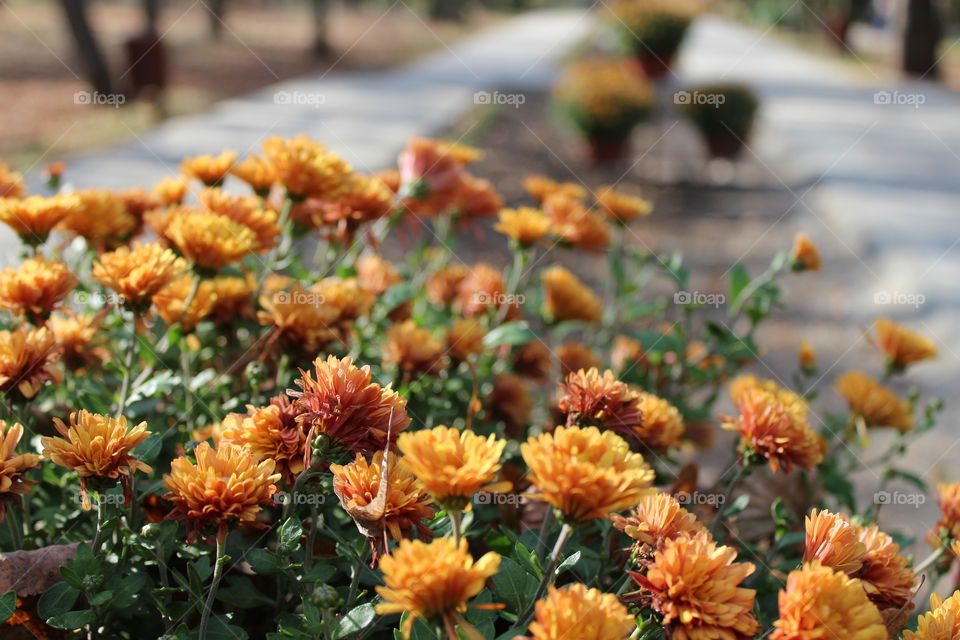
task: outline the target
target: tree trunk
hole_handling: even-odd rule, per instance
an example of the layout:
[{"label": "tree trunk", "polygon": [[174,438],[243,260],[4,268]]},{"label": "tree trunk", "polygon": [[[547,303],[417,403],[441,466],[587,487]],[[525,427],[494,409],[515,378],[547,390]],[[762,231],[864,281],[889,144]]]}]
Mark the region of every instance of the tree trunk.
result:
[{"label": "tree trunk", "polygon": [[318,57],[326,57],[331,51],[328,36],[329,0],[312,0],[312,7],[314,26],[313,53]]},{"label": "tree trunk", "polygon": [[464,10],[465,0],[432,0],[429,12],[430,18],[436,20],[442,20],[458,22],[463,22],[464,18]]},{"label": "tree trunk", "polygon": [[213,39],[218,40],[222,39],[224,24],[224,19],[226,0],[209,0],[209,4],[206,5],[209,13],[209,29],[210,35]]},{"label": "tree trunk", "polygon": [[929,76],[937,77],[937,51],[942,32],[939,16],[933,0],[908,0],[906,11],[906,21],[903,40],[903,47],[902,66],[905,73],[922,77]]},{"label": "tree trunk", "polygon": [[81,59],[86,70],[88,80],[96,92],[103,94],[113,94],[113,87],[107,63],[87,16],[85,0],[60,0],[71,33],[74,40],[77,55]]},{"label": "tree trunk", "polygon": [[146,33],[155,34],[158,32],[158,25],[160,4],[160,0],[143,0],[142,6],[143,6],[145,19]]}]

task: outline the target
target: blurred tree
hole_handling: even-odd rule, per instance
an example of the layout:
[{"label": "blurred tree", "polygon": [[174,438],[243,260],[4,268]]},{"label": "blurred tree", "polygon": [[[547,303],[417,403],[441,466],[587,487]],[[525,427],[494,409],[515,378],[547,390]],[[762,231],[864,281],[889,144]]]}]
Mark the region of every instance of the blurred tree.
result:
[{"label": "blurred tree", "polygon": [[942,27],[937,7],[932,0],[908,0],[906,11],[906,22],[904,31],[902,57],[902,70],[910,75],[925,76],[937,76],[937,51],[942,32]]},{"label": "blurred tree", "polygon": [[85,0],[59,0],[64,12],[69,29],[73,38],[78,57],[82,60],[87,74],[87,78],[94,90],[100,93],[109,94],[113,92],[113,87],[107,63],[88,18]]}]

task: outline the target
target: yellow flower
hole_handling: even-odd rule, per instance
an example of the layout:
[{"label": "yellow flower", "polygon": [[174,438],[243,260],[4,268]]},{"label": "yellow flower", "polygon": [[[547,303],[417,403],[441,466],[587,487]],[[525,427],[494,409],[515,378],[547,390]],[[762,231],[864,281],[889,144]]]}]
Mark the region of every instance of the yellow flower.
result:
[{"label": "yellow flower", "polygon": [[255,234],[255,252],[262,253],[268,251],[274,247],[280,234],[277,212],[263,208],[255,197],[236,196],[229,194],[218,188],[205,188],[199,193],[198,197],[202,205],[212,212],[225,216],[233,221],[250,229]]},{"label": "yellow flower", "polygon": [[850,371],[843,374],[836,382],[835,389],[846,401],[852,414],[863,421],[867,427],[880,428],[886,427],[894,428],[903,434],[913,429],[914,420],[908,401],[899,399],[894,392],[864,373],[857,371]]},{"label": "yellow flower", "polygon": [[539,202],[543,202],[549,197],[553,195],[558,194],[571,197],[577,200],[582,200],[586,198],[587,192],[585,188],[578,184],[570,182],[559,183],[544,176],[532,175],[524,179],[524,189],[534,198]]},{"label": "yellow flower", "polygon": [[180,169],[183,174],[196,179],[208,186],[217,186],[221,184],[237,160],[237,153],[227,150],[216,156],[208,155],[200,155],[186,158],[182,161]]},{"label": "yellow flower", "polygon": [[644,392],[639,392],[638,407],[642,415],[643,426],[634,432],[645,446],[657,451],[665,451],[671,448],[679,446],[684,430],[684,424],[682,416],[677,408],[664,399],[652,394]]},{"label": "yellow flower", "polygon": [[686,535],[693,535],[704,530],[703,525],[670,494],[659,491],[642,496],[636,508],[627,516],[613,515],[612,519],[615,527],[636,541],[637,550],[650,552],[662,548],[665,542]]},{"label": "yellow flower", "polygon": [[175,245],[182,255],[194,265],[207,271],[217,271],[226,266],[243,258],[256,248],[256,234],[248,227],[235,221],[224,215],[211,212],[177,213],[168,222],[165,233],[166,237]]},{"label": "yellow flower", "polygon": [[859,580],[850,578],[842,572],[813,561],[789,574],[785,591],[781,590],[779,596],[779,618],[774,624],[776,628],[770,640],[825,640],[829,638],[841,638],[845,640],[886,640],[888,635],[879,611],[868,599]]},{"label": "yellow flower", "polygon": [[663,548],[655,552],[653,562],[645,575],[630,573],[644,591],[648,591],[651,604],[663,617],[662,623],[671,640],[712,640],[722,638],[732,640],[749,640],[758,632],[759,624],[753,614],[755,591],[738,585],[755,571],[753,563],[735,563],[737,555],[733,548],[716,544],[706,530],[691,536],[681,536],[664,541]]},{"label": "yellow flower", "polygon": [[888,318],[877,318],[872,325],[876,336],[876,345],[885,354],[889,366],[896,371],[901,371],[913,363],[937,357],[937,350],[932,340],[892,321]]},{"label": "yellow flower", "polygon": [[226,416],[222,423],[217,443],[225,442],[245,447],[247,451],[253,455],[257,461],[270,460],[275,463],[275,469],[290,487],[297,476],[303,469],[306,435],[296,421],[296,412],[285,396],[277,396],[266,406],[258,407],[248,406],[246,414],[231,413]]},{"label": "yellow flower", "polygon": [[353,321],[368,314],[372,308],[375,298],[373,293],[361,286],[357,278],[347,278],[329,277],[317,282],[310,288],[310,292],[317,294],[324,305],[329,307],[335,311],[334,323],[342,334],[349,331]]},{"label": "yellow flower", "polygon": [[960,591],[956,591],[952,596],[945,600],[935,593],[930,596],[930,611],[919,617],[917,632],[905,631],[902,640],[953,640],[960,635]]},{"label": "yellow flower", "polygon": [[584,428],[558,426],[552,434],[545,433],[536,438],[532,437],[519,448],[530,472],[530,479],[539,491],[532,497],[548,502],[561,512],[564,522],[575,524],[596,518],[605,518],[612,512],[635,507],[644,495],[652,492],[651,486],[655,474],[646,464],[641,455],[631,452],[626,442],[612,431],[601,432],[595,427]]},{"label": "yellow flower", "polygon": [[0,420],[0,523],[5,519],[6,502],[14,500],[18,500],[20,495],[25,495],[36,482],[25,477],[25,472],[39,466],[40,456],[31,453],[15,454],[15,450],[23,434],[23,425],[16,423],[10,426],[5,420]]},{"label": "yellow flower", "polygon": [[0,163],[0,198],[18,198],[23,196],[26,190],[25,184],[20,173],[10,171],[7,165]]},{"label": "yellow flower", "polygon": [[265,196],[269,193],[272,186],[277,180],[277,173],[273,166],[262,157],[255,155],[250,155],[232,167],[230,173],[249,185],[257,195]]},{"label": "yellow flower", "polygon": [[0,331],[0,391],[7,392],[15,388],[24,398],[32,398],[47,381],[60,382],[64,375],[56,365],[62,355],[54,335],[47,327],[35,329],[20,328],[14,331]]},{"label": "yellow flower", "polygon": [[80,205],[80,199],[72,195],[56,195],[51,197],[31,196],[23,199],[13,198],[0,198],[0,221],[7,225],[16,232],[24,243],[33,246],[41,244],[47,240],[49,233]]},{"label": "yellow flower", "polygon": [[93,264],[92,275],[96,280],[119,295],[125,304],[133,308],[138,308],[170,283],[185,269],[185,265],[173,252],[156,243],[143,244],[135,243],[132,247],[122,246],[112,252],[101,254]]},{"label": "yellow flower", "polygon": [[257,283],[250,273],[245,277],[235,276],[218,276],[212,279],[212,284],[216,299],[211,315],[214,322],[220,324],[229,324],[238,318],[255,318],[253,299]]},{"label": "yellow flower", "polygon": [[153,191],[159,198],[164,205],[169,206],[181,205],[188,191],[189,186],[185,178],[179,177],[167,177],[163,179],[153,187]]},{"label": "yellow flower", "polygon": [[549,232],[551,225],[550,219],[541,210],[529,207],[521,207],[517,209],[501,209],[499,213],[499,223],[493,228],[525,248],[531,246],[542,239]]},{"label": "yellow flower", "polygon": [[53,333],[57,344],[62,351],[62,358],[69,368],[80,369],[85,364],[101,362],[110,359],[110,352],[97,338],[104,315],[100,314],[96,316],[90,315],[80,315],[69,312],[65,314],[53,314],[48,320],[48,326]]},{"label": "yellow flower", "polygon": [[9,267],[0,272],[0,308],[7,309],[18,315],[24,315],[35,321],[44,319],[76,286],[79,282],[62,260],[47,261],[42,255],[22,261],[17,269]]},{"label": "yellow flower", "polygon": [[97,249],[107,248],[117,246],[138,227],[138,220],[128,211],[124,202],[118,195],[102,189],[89,189],[76,192],[75,196],[79,202],[62,221],[60,226],[64,229],[84,238]]},{"label": "yellow flower", "polygon": [[470,640],[482,640],[482,636],[459,615],[467,610],[467,601],[481,592],[487,579],[496,574],[500,563],[500,555],[490,551],[475,562],[469,553],[466,540],[455,543],[452,539],[444,537],[428,542],[402,540],[392,553],[381,558],[379,565],[385,585],[375,588],[384,601],[375,607],[379,616],[405,612],[408,616],[402,628],[404,640],[409,637],[413,624],[418,617],[442,623],[449,640],[457,640],[458,636],[455,628],[458,624]]},{"label": "yellow flower", "polygon": [[806,371],[812,371],[816,370],[817,364],[816,357],[816,353],[812,346],[806,340],[802,340],[798,349],[798,362],[801,368]]},{"label": "yellow flower", "polygon": [[611,371],[606,369],[601,376],[598,369],[593,368],[569,374],[560,386],[561,395],[557,406],[566,417],[568,425],[597,426],[617,431],[622,435],[630,438],[643,429],[644,418],[639,405],[640,395],[625,383],[617,379]]},{"label": "yellow flower", "polygon": [[80,478],[84,510],[91,507],[86,491],[86,479],[91,477],[105,479],[120,479],[128,502],[130,498],[129,476],[138,471],[152,473],[152,468],[139,460],[130,452],[150,435],[145,421],[129,429],[126,417],[115,418],[82,410],[70,414],[69,426],[59,419],[54,417],[54,425],[61,437],[41,437],[44,456],[56,464],[77,472]]},{"label": "yellow flower", "polygon": [[571,640],[575,638],[586,640],[625,640],[636,627],[635,619],[620,602],[616,595],[602,592],[579,583],[575,583],[561,589],[551,586],[546,598],[537,602],[535,608],[535,620],[529,625],[530,640]]},{"label": "yellow flower", "polygon": [[807,562],[816,560],[822,564],[849,575],[855,574],[862,568],[866,547],[860,540],[857,528],[841,515],[830,512],[813,509],[805,521],[805,550],[803,560]]},{"label": "yellow flower", "polygon": [[193,287],[195,279],[200,277],[195,275],[183,275],[172,282],[156,294],[152,299],[153,304],[161,317],[168,326],[179,322],[184,332],[190,333],[196,328],[197,324],[212,313],[217,300],[217,293],[211,280],[201,280],[189,308],[184,310]]},{"label": "yellow flower", "polygon": [[447,330],[445,339],[447,351],[454,360],[462,362],[467,360],[470,356],[481,353],[486,349],[483,342],[486,332],[482,324],[476,318],[460,318],[455,320],[453,326]]},{"label": "yellow flower", "polygon": [[506,442],[491,435],[487,437],[480,436],[469,430],[462,431],[444,426],[439,426],[432,429],[402,434],[398,439],[397,445],[413,473],[438,504],[447,509],[463,511],[474,494],[481,490],[498,492],[510,489],[509,484],[493,483],[500,466],[500,461]]},{"label": "yellow flower", "polygon": [[622,224],[628,224],[641,217],[649,215],[653,209],[652,203],[642,198],[628,195],[608,187],[601,187],[596,194],[597,207],[612,221]]},{"label": "yellow flower", "polygon": [[169,492],[163,497],[175,505],[168,518],[188,521],[192,533],[207,524],[216,527],[219,541],[225,539],[229,524],[233,521],[243,524],[254,522],[262,504],[269,504],[276,490],[276,483],[281,477],[274,473],[274,462],[270,460],[258,461],[246,448],[222,442],[215,450],[207,442],[201,442],[194,451],[196,464],[191,463],[188,457],[180,456],[172,461],[170,474],[163,475],[163,483]]},{"label": "yellow flower", "polygon": [[267,160],[275,169],[279,181],[296,200],[308,197],[324,198],[333,195],[346,181],[352,170],[350,166],[337,155],[327,150],[324,146],[302,135],[294,138],[284,139],[274,136],[263,142],[262,148]]},{"label": "yellow flower", "polygon": [[544,290],[544,313],[553,322],[559,322],[577,320],[589,323],[599,322],[602,316],[603,311],[601,303],[590,288],[585,285],[572,273],[563,267],[555,266],[544,271],[541,277]]},{"label": "yellow flower", "polygon": [[798,233],[795,237],[794,244],[791,253],[792,270],[796,271],[815,271],[821,269],[821,257],[818,249],[809,236],[803,233]]},{"label": "yellow flower", "polygon": [[407,320],[390,327],[386,332],[386,342],[383,352],[384,366],[395,366],[407,374],[439,375],[447,366],[448,362],[445,356],[443,343],[432,336],[428,330],[418,327],[413,320]]}]

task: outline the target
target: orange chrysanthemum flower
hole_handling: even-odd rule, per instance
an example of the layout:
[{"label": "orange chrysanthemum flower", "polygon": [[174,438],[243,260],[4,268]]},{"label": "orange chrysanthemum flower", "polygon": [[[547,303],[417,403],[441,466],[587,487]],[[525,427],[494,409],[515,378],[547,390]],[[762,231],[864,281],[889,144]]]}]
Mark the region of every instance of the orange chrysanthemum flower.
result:
[{"label": "orange chrysanthemum flower", "polygon": [[587,192],[585,188],[577,183],[567,182],[560,183],[543,176],[533,175],[524,179],[524,189],[535,199],[539,202],[542,202],[552,195],[558,194],[567,196],[578,200],[582,200],[586,198]]},{"label": "orange chrysanthemum flower", "polygon": [[280,234],[280,229],[278,223],[278,213],[270,209],[263,208],[257,198],[246,196],[235,196],[228,193],[219,188],[205,188],[199,193],[198,197],[202,205],[210,211],[225,216],[233,221],[250,229],[255,235],[255,246],[254,251],[258,253],[265,253],[274,247]]},{"label": "orange chrysanthemum flower", "polygon": [[5,420],[0,420],[0,523],[5,519],[6,502],[11,501],[18,501],[20,495],[25,495],[36,482],[25,477],[26,471],[38,467],[40,462],[40,456],[30,453],[16,454],[15,450],[23,434],[24,428],[19,422],[9,426]]},{"label": "orange chrysanthemum flower", "polygon": [[395,366],[408,375],[419,374],[438,376],[449,364],[444,352],[443,343],[432,336],[428,330],[417,326],[413,320],[407,320],[390,327],[386,332],[386,343],[383,350],[383,361],[385,366]]},{"label": "orange chrysanthemum flower", "polygon": [[890,609],[899,610],[909,605],[916,582],[915,572],[908,566],[908,561],[900,552],[900,548],[889,535],[880,530],[877,525],[866,527],[858,527],[860,541],[865,545],[865,551],[862,568],[858,575],[869,598],[883,612]]},{"label": "orange chrysanthemum flower", "polygon": [[575,583],[560,589],[551,586],[546,598],[536,603],[534,620],[529,627],[530,637],[524,640],[571,640],[575,638],[583,640],[625,640],[636,627],[636,621],[614,594],[605,593],[579,583]]},{"label": "orange chrysanthemum flower", "polygon": [[184,332],[190,333],[196,328],[197,324],[209,316],[214,309],[217,299],[216,290],[211,280],[201,279],[198,287],[189,308],[185,308],[194,285],[194,280],[200,276],[188,275],[181,276],[165,287],[152,298],[152,302],[161,317],[168,326],[179,322]]},{"label": "orange chrysanthemum flower", "polygon": [[846,640],[886,640],[888,635],[881,616],[875,605],[869,601],[859,580],[849,577],[842,572],[814,561],[789,574],[786,589],[779,592],[779,618],[774,624],[776,628],[770,640],[824,640],[828,638],[842,638]]},{"label": "orange chrysanthemum flower", "polygon": [[279,474],[274,474],[274,462],[270,460],[258,461],[246,448],[222,442],[215,450],[203,441],[194,449],[195,465],[185,455],[172,460],[170,473],[163,476],[164,486],[170,491],[163,497],[175,506],[166,518],[188,521],[192,533],[207,524],[216,527],[218,540],[224,540],[229,524],[235,521],[242,524],[254,522],[262,504],[269,504],[277,488],[275,483],[280,479]]},{"label": "orange chrysanthemum flower", "polygon": [[798,365],[805,371],[814,371],[817,366],[816,352],[807,340],[802,340],[798,349]]},{"label": "orange chrysanthemum flower", "polygon": [[169,206],[181,205],[186,196],[189,186],[185,178],[179,177],[167,177],[163,179],[153,187],[153,191],[159,198],[164,205]]},{"label": "orange chrysanthemum flower", "polygon": [[554,266],[544,271],[541,277],[544,293],[544,314],[553,322],[559,322],[577,320],[589,323],[599,322],[602,316],[603,311],[601,303],[591,289],[584,284],[572,273],[562,266]]},{"label": "orange chrysanthemum flower", "polygon": [[33,321],[41,321],[80,283],[64,262],[57,260],[48,261],[41,255],[23,261],[16,269],[9,267],[0,272],[0,308],[7,309],[18,315],[25,315]]},{"label": "orange chrysanthemum flower", "polygon": [[36,246],[46,241],[50,232],[80,205],[80,200],[76,196],[63,194],[50,197],[32,196],[25,198],[0,198],[0,221],[9,226],[27,245]]},{"label": "orange chrysanthemum flower", "polygon": [[357,278],[348,278],[328,277],[314,284],[310,290],[318,294],[324,305],[328,306],[336,311],[335,323],[342,333],[346,333],[354,321],[369,314],[375,299],[374,293],[361,286]]},{"label": "orange chrysanthemum flower", "polygon": [[461,431],[441,425],[432,429],[402,434],[398,439],[397,445],[414,474],[438,504],[447,509],[458,511],[464,510],[472,496],[479,491],[499,492],[509,490],[511,483],[493,483],[500,468],[500,461],[506,442],[491,435],[487,437],[480,436],[469,430]]},{"label": "orange chrysanthemum flower", "polygon": [[567,425],[598,426],[616,431],[629,438],[635,437],[636,432],[642,431],[644,422],[639,403],[640,399],[639,394],[622,381],[618,380],[610,370],[605,370],[602,376],[597,368],[571,373],[560,386],[561,396],[558,403],[559,410],[566,415]]},{"label": "orange chrysanthemum flower", "polygon": [[473,355],[482,353],[486,348],[483,341],[486,335],[486,331],[480,321],[474,318],[458,318],[447,331],[445,337],[446,348],[451,357],[458,362],[463,362]]},{"label": "orange chrysanthemum flower", "polygon": [[201,269],[214,272],[241,259],[256,249],[257,243],[256,233],[248,227],[224,215],[211,212],[202,212],[188,213],[180,212],[172,216],[165,229],[165,235],[177,248],[183,256],[195,266]]},{"label": "orange chrysanthemum flower", "polygon": [[422,138],[412,138],[398,157],[398,166],[401,183],[401,189],[414,199],[424,201],[429,199],[437,201],[437,212],[451,204],[464,179],[465,166],[477,160],[483,154],[477,149],[444,141]]},{"label": "orange chrysanthemum flower", "polygon": [[543,206],[545,212],[550,218],[554,227],[554,233],[559,239],[567,244],[586,251],[597,252],[605,248],[610,244],[611,232],[603,217],[587,209],[580,200],[564,195],[551,195],[544,201]]},{"label": "orange chrysanthemum flower", "polygon": [[97,339],[104,315],[82,315],[69,312],[65,314],[53,314],[48,320],[48,326],[53,333],[62,354],[62,359],[69,368],[80,369],[85,365],[105,361],[110,358],[110,351]]},{"label": "orange chrysanthemum flower", "polygon": [[530,207],[521,207],[517,209],[502,209],[499,213],[499,223],[493,228],[523,247],[529,247],[537,243],[548,234],[551,226],[551,220],[541,210]]},{"label": "orange chrysanthemum flower", "polygon": [[481,218],[487,218],[495,216],[504,205],[502,197],[490,181],[483,178],[478,178],[464,171],[459,187],[454,195],[456,209],[460,216],[461,221],[467,222]]},{"label": "orange chrysanthemum flower", "polygon": [[703,531],[691,536],[680,536],[665,541],[662,548],[654,553],[654,558],[646,574],[629,573],[643,589],[634,599],[646,601],[663,616],[662,624],[671,640],[711,640],[721,638],[732,640],[750,640],[759,629],[759,624],[753,614],[755,591],[738,585],[755,571],[753,563],[735,563],[737,555],[733,548],[719,545],[712,540],[708,532]]},{"label": "orange chrysanthemum flower", "polygon": [[255,155],[250,155],[232,167],[230,173],[249,185],[257,195],[264,197],[269,194],[271,187],[277,180],[277,173],[274,167],[262,157]]},{"label": "orange chrysanthemum flower", "polygon": [[117,293],[125,304],[135,309],[140,308],[146,302],[174,280],[186,268],[184,263],[172,250],[167,249],[156,243],[142,244],[136,243],[131,247],[123,246],[110,253],[101,254],[93,266],[92,275],[98,282]]},{"label": "orange chrysanthemum flower", "polygon": [[301,378],[295,381],[301,391],[288,390],[298,412],[297,420],[308,435],[308,442],[312,442],[315,435],[322,434],[332,441],[332,446],[369,455],[384,448],[389,439],[394,440],[410,423],[406,408],[406,400],[389,386],[383,387],[371,381],[372,376],[369,366],[357,368],[350,357],[340,359],[331,355],[325,360],[318,358],[314,363],[316,377],[301,369]]},{"label": "orange chrysanthemum flower", "polygon": [[522,377],[513,374],[505,373],[497,376],[487,400],[492,417],[505,422],[507,426],[507,435],[513,437],[513,435],[527,426],[534,406],[534,400],[530,393],[527,383]]},{"label": "orange chrysanthemum flower", "polygon": [[951,539],[960,539],[960,483],[940,483],[938,487],[938,503],[941,513],[941,518],[928,535],[927,539],[931,546],[938,547],[941,543],[941,531],[945,531],[947,536]]},{"label": "orange chrysanthemum flower", "polygon": [[44,456],[56,464],[77,472],[80,478],[83,509],[90,509],[91,505],[86,492],[86,478],[120,480],[128,503],[131,497],[129,479],[132,474],[138,471],[151,473],[152,469],[131,453],[134,448],[148,438],[150,434],[145,421],[129,429],[126,417],[115,418],[82,410],[70,414],[69,426],[59,419],[54,417],[54,426],[62,437],[41,437]]},{"label": "orange chrysanthemum flower", "polygon": [[913,429],[914,421],[909,402],[898,398],[896,394],[873,378],[859,371],[850,371],[843,374],[836,382],[835,389],[846,401],[853,416],[870,428],[894,428],[903,434]]},{"label": "orange chrysanthemum flower", "polygon": [[643,426],[634,432],[644,446],[656,451],[665,451],[679,445],[684,432],[684,423],[683,418],[678,409],[666,400],[650,393],[638,392],[638,408],[642,415]]},{"label": "orange chrysanthemum flower", "polygon": [[636,542],[635,547],[644,556],[651,554],[654,550],[661,549],[667,540],[672,540],[681,536],[690,536],[704,530],[704,526],[669,493],[657,492],[642,496],[636,508],[627,516],[613,515],[612,519],[615,527],[625,533]]},{"label": "orange chrysanthemum flower", "polygon": [[821,257],[818,249],[809,236],[803,233],[798,233],[795,237],[794,244],[791,253],[791,262],[793,271],[815,271],[821,269]]},{"label": "orange chrysanthemum flower", "polygon": [[598,368],[602,366],[601,359],[587,346],[578,342],[567,342],[557,347],[555,352],[559,365],[561,375],[565,378],[581,370],[588,370],[592,368]]},{"label": "orange chrysanthemum flower", "polygon": [[345,465],[330,465],[333,476],[333,487],[344,508],[353,517],[363,535],[378,542],[378,546],[383,551],[387,545],[380,546],[384,532],[396,541],[411,537],[415,527],[423,538],[432,538],[433,534],[423,521],[432,519],[435,511],[428,506],[429,497],[420,487],[405,460],[390,452],[387,458],[387,485],[382,513],[375,514],[376,518],[358,517],[378,496],[381,488],[383,451],[375,453],[370,463],[358,452],[354,461]]},{"label": "orange chrysanthemum flower", "polygon": [[849,575],[854,575],[862,569],[866,547],[860,540],[859,530],[843,516],[825,510],[821,511],[813,509],[805,521],[805,550],[803,558],[805,562],[818,561],[822,564]]},{"label": "orange chrysanthemum flower", "polygon": [[[538,381],[544,381],[549,377],[553,369],[552,354],[550,348],[540,340],[532,340],[518,349],[513,356],[513,368],[520,375],[532,378]],[[576,368],[590,368],[590,366],[599,366],[599,363],[594,363],[589,366]]]},{"label": "orange chrysanthemum flower", "polygon": [[91,244],[99,249],[117,246],[138,227],[138,221],[127,209],[125,203],[118,195],[103,189],[89,189],[76,192],[75,196],[80,201],[62,221],[60,226],[64,229],[86,239]]},{"label": "orange chrysanthemum flower", "polygon": [[937,350],[932,340],[886,318],[877,318],[873,324],[877,347],[883,352],[886,357],[888,365],[893,371],[901,371],[911,364],[920,361],[937,357]]},{"label": "orange chrysanthemum flower", "polygon": [[275,136],[264,141],[262,147],[265,157],[275,170],[279,181],[294,199],[302,199],[307,197],[326,198],[335,193],[345,182],[352,171],[350,165],[337,155],[329,151],[321,144],[302,135],[294,138],[285,139]]},{"label": "orange chrysanthemum flower", "polygon": [[735,405],[739,405],[751,390],[760,390],[772,395],[775,400],[787,408],[797,419],[806,421],[808,413],[808,407],[806,401],[799,395],[781,386],[773,380],[763,379],[751,374],[744,374],[736,377],[730,384],[729,389],[730,397]]},{"label": "orange chrysanthemum flower", "polygon": [[0,163],[0,198],[17,198],[21,197],[25,194],[26,190],[25,184],[20,173],[11,171],[7,165]]},{"label": "orange chrysanthemum flower", "polygon": [[357,279],[360,285],[365,289],[379,295],[384,293],[393,286],[401,282],[403,278],[393,265],[376,253],[366,253],[356,262]]},{"label": "orange chrysanthemum flower", "polygon": [[236,162],[237,156],[235,152],[227,150],[216,156],[208,155],[200,155],[186,158],[182,161],[180,169],[183,174],[196,179],[208,186],[217,186],[221,184]]},{"label": "orange chrysanthemum flower", "polygon": [[481,592],[488,578],[496,574],[500,563],[500,555],[490,551],[475,562],[469,553],[466,539],[456,543],[450,538],[443,537],[429,542],[402,540],[392,553],[381,558],[379,565],[385,585],[375,588],[384,601],[376,606],[376,612],[381,615],[407,613],[402,629],[404,639],[409,638],[413,624],[418,617],[442,623],[449,640],[458,640],[456,625],[473,640],[483,637],[460,616],[467,610],[467,601]]},{"label": "orange chrysanthemum flower", "polygon": [[61,359],[61,350],[52,331],[44,327],[37,329],[21,328],[15,331],[0,331],[0,391],[5,392],[15,389],[25,398],[32,398],[47,381],[60,382],[64,373],[55,365]]},{"label": "orange chrysanthemum flower", "polygon": [[211,316],[214,322],[220,325],[226,325],[240,318],[255,318],[254,299],[257,283],[250,273],[246,277],[234,276],[218,276],[212,279],[213,290],[216,297]]},{"label": "orange chrysanthemum flower", "polygon": [[459,310],[466,317],[484,315],[490,310],[498,310],[505,305],[510,307],[509,315],[514,315],[518,309],[517,301],[506,294],[506,284],[501,271],[485,263],[478,263],[470,267],[468,274],[460,282],[457,295]]},{"label": "orange chrysanthemum flower", "polygon": [[556,508],[565,522],[575,524],[597,518],[605,518],[612,512],[635,507],[643,496],[654,491],[650,488],[655,474],[646,464],[640,454],[631,452],[626,442],[612,431],[602,432],[595,427],[584,428],[558,426],[553,433],[545,433],[536,438],[532,437],[520,447],[522,456],[530,471],[530,480],[539,490],[532,498],[546,501]]},{"label": "orange chrysanthemum flower", "polygon": [[441,306],[446,306],[450,304],[457,298],[462,282],[470,275],[467,267],[461,264],[455,264],[440,269],[429,278],[425,286],[427,299],[434,304]]},{"label": "orange chrysanthemum flower", "polygon": [[930,611],[919,617],[917,632],[905,631],[902,640],[954,640],[960,636],[960,590],[944,601],[936,594],[931,594],[930,601]]},{"label": "orange chrysanthemum flower", "polygon": [[226,416],[222,423],[217,443],[226,442],[245,447],[258,461],[271,460],[275,463],[275,468],[288,487],[292,487],[296,477],[303,469],[306,435],[296,420],[296,411],[285,396],[277,396],[266,406],[258,407],[248,406],[246,414],[231,413]]},{"label": "orange chrysanthemum flower", "polygon": [[614,370],[620,373],[633,368],[635,366],[646,366],[647,362],[646,354],[640,341],[628,337],[623,335],[618,335],[614,339],[610,355],[610,360]]},{"label": "orange chrysanthemum flower", "polygon": [[337,337],[336,327],[337,311],[333,306],[325,304],[322,296],[312,290],[306,290],[297,284],[288,290],[262,294],[260,298],[260,305],[264,309],[257,314],[261,324],[274,326],[280,331],[287,343],[309,353],[318,351]]},{"label": "orange chrysanthemum flower", "polygon": [[652,203],[642,198],[633,196],[617,191],[612,187],[601,187],[596,194],[596,203],[598,208],[611,220],[620,224],[628,224],[641,217],[649,215],[653,209]]}]

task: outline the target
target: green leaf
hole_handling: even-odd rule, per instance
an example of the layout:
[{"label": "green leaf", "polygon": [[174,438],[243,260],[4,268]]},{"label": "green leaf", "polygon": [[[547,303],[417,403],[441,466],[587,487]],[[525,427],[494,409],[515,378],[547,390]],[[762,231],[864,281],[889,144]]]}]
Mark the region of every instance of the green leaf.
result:
[{"label": "green leaf", "polygon": [[280,573],[289,565],[279,556],[275,553],[266,549],[254,549],[246,554],[246,558],[251,567],[257,574],[266,575],[272,575]]},{"label": "green leaf", "polygon": [[561,574],[562,572],[572,568],[578,563],[581,557],[581,551],[578,550],[563,560],[556,568],[554,574],[556,576]]},{"label": "green leaf", "polygon": [[100,592],[94,595],[89,598],[89,602],[91,606],[98,607],[103,605],[110,601],[113,597],[113,592],[109,590]]},{"label": "green leaf", "polygon": [[495,600],[506,605],[507,610],[518,614],[523,611],[532,595],[536,592],[539,582],[536,578],[522,568],[519,564],[507,557],[502,557],[499,572],[493,576]]},{"label": "green leaf", "polygon": [[730,270],[728,281],[728,288],[731,308],[735,306],[739,303],[739,297],[744,290],[750,283],[750,277],[743,265],[737,262]]},{"label": "green leaf", "polygon": [[338,622],[333,635],[334,640],[340,640],[352,634],[358,633],[362,631],[373,621],[376,616],[375,609],[372,603],[365,603],[354,608],[342,617]]},{"label": "green leaf", "polygon": [[723,517],[733,517],[743,512],[749,504],[750,500],[750,494],[742,494],[735,499],[728,509],[723,510]]},{"label": "green leaf", "polygon": [[303,530],[300,519],[296,517],[289,517],[281,526],[279,530],[279,542],[281,547],[288,555],[299,549],[301,536],[303,535]]},{"label": "green leaf", "polygon": [[6,621],[11,617],[16,610],[16,591],[9,591],[1,596],[0,597],[0,621]]},{"label": "green leaf", "polygon": [[502,345],[521,345],[533,341],[537,336],[530,328],[526,321],[516,321],[504,324],[497,327],[487,333],[483,340],[484,345],[488,348],[495,348]]},{"label": "green leaf", "polygon": [[70,611],[76,602],[81,592],[65,582],[59,582],[52,585],[43,593],[38,602],[37,607],[37,613],[41,619],[46,620],[50,618]]},{"label": "green leaf", "polygon": [[48,625],[55,628],[69,630],[77,630],[95,621],[95,616],[93,610],[83,610],[79,611],[69,611],[46,620]]},{"label": "green leaf", "polygon": [[220,587],[217,594],[217,599],[227,604],[238,608],[247,609],[262,606],[272,606],[275,604],[272,599],[268,597],[254,587],[249,579],[242,577],[238,577],[231,580],[226,586]]},{"label": "green leaf", "polygon": [[380,298],[380,303],[381,309],[385,312],[391,311],[411,299],[416,293],[415,289],[410,282],[403,282],[390,287]]}]

